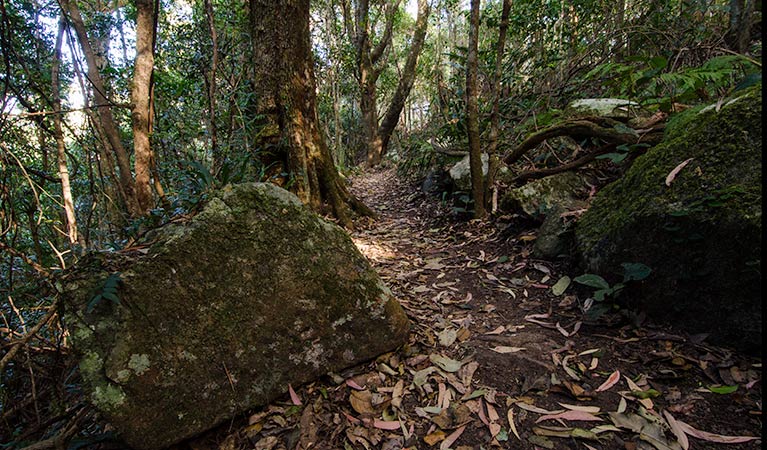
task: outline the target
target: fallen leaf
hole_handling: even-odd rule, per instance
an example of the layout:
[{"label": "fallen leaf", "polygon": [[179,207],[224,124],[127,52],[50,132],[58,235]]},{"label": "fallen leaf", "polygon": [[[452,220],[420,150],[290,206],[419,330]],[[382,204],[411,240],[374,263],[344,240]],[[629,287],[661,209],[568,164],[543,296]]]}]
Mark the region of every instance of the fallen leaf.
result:
[{"label": "fallen leaf", "polygon": [[666,410],[664,410],[663,414],[669,427],[674,434],[677,438],[677,442],[679,443],[683,450],[689,450],[689,442],[686,435],[684,431],[679,425],[675,418]]},{"label": "fallen leaf", "polygon": [[529,404],[522,402],[518,402],[514,404],[521,409],[531,412],[542,414],[547,414],[551,415],[560,413],[566,411],[561,409],[552,411],[541,408],[534,405]]},{"label": "fallen leaf", "polygon": [[301,400],[299,396],[296,393],[290,384],[288,386],[289,390],[289,394],[293,405],[302,405]]},{"label": "fallen leaf", "polygon": [[497,346],[491,349],[491,350],[497,353],[503,354],[519,352],[520,351],[526,350],[526,348],[521,347],[501,346]]},{"label": "fallen leaf", "polygon": [[360,391],[352,391],[349,397],[349,401],[352,407],[357,413],[362,414],[366,414],[370,415],[376,413],[375,409],[372,404],[372,394],[366,390]]},{"label": "fallen leaf", "polygon": [[386,430],[400,430],[400,421],[383,421],[376,418],[373,422],[373,426],[376,428]]},{"label": "fallen leaf", "polygon": [[568,276],[562,276],[552,287],[552,292],[555,296],[559,296],[563,294],[570,285],[571,283],[571,278]]},{"label": "fallen leaf", "polygon": [[439,367],[447,372],[453,373],[458,371],[464,363],[464,362],[454,360],[450,358],[441,355],[431,354],[429,357],[430,361]]},{"label": "fallen leaf", "polygon": [[365,389],[362,387],[352,379],[350,378],[345,381],[345,384],[353,389],[361,391]]},{"label": "fallen leaf", "polygon": [[514,421],[513,408],[509,408],[507,412],[507,417],[509,424],[511,430],[515,436],[518,440],[521,440],[520,436],[518,432]]},{"label": "fallen leaf", "polygon": [[678,425],[687,435],[711,442],[722,443],[727,444],[748,442],[754,440],[760,439],[760,437],[748,436],[728,436],[711,433],[699,430],[682,421],[677,419],[676,421]]},{"label": "fallen leaf", "polygon": [[615,385],[620,379],[620,374],[619,370],[615,370],[607,379],[607,380],[598,387],[595,391],[598,392],[606,391]]},{"label": "fallen leaf", "polygon": [[708,386],[708,390],[714,393],[721,394],[729,394],[735,392],[739,387],[739,385],[735,384],[737,385],[714,386]]},{"label": "fallen leaf", "polygon": [[432,446],[437,443],[444,440],[446,436],[445,432],[441,430],[437,430],[424,436],[423,440],[427,445]]},{"label": "fallen leaf", "polygon": [[545,420],[559,419],[575,421],[602,421],[604,420],[590,413],[583,411],[570,410],[557,414],[544,415],[538,418],[535,423],[538,423]]},{"label": "fallen leaf", "polygon": [[689,158],[678,165],[668,174],[665,180],[666,186],[670,186],[676,177],[679,172],[695,158]]},{"label": "fallen leaf", "polygon": [[590,413],[595,414],[601,411],[600,407],[596,406],[580,405],[572,405],[558,402],[559,405],[565,408],[570,410],[581,411]]},{"label": "fallen leaf", "polygon": [[448,436],[440,445],[440,450],[446,450],[450,448],[457,440],[461,435],[464,431],[467,425],[463,425]]},{"label": "fallen leaf", "polygon": [[489,332],[483,333],[486,335],[498,335],[503,333],[506,329],[504,326],[500,326]]},{"label": "fallen leaf", "polygon": [[452,328],[447,328],[438,334],[439,341],[442,346],[448,347],[452,345],[456,341],[457,337],[457,331]]}]

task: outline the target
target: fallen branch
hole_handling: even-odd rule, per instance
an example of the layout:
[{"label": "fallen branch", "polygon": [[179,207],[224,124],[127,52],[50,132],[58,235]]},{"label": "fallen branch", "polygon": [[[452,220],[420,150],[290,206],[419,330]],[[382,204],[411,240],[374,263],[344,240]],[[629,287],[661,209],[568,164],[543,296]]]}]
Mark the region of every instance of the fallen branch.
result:
[{"label": "fallen branch", "polygon": [[641,130],[647,132],[641,133],[616,120],[602,117],[589,117],[563,122],[544,129],[529,136],[523,142],[504,157],[504,162],[508,165],[515,163],[526,153],[548,139],[559,136],[596,137],[614,145],[645,143],[652,145],[659,143],[662,138],[662,129]]},{"label": "fallen branch", "polygon": [[593,161],[600,156],[611,152],[615,150],[617,144],[609,144],[598,149],[582,157],[571,162],[556,167],[522,172],[511,181],[510,185],[514,187],[518,187],[530,180],[541,179],[556,174],[572,170],[583,166]]},{"label": "fallen branch", "polygon": [[59,297],[56,298],[49,308],[49,310],[45,317],[42,319],[31,329],[23,337],[16,340],[10,344],[10,348],[0,361],[0,373],[2,373],[7,365],[15,356],[18,351],[41,330],[43,326],[48,323],[55,314],[59,303]]}]

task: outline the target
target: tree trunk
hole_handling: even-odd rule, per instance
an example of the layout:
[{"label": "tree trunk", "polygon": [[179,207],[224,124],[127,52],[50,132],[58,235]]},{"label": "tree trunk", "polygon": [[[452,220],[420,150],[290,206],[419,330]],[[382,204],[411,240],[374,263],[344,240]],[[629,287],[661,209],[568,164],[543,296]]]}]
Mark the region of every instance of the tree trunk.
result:
[{"label": "tree trunk", "polygon": [[470,167],[472,190],[472,197],[474,201],[474,218],[481,219],[486,218],[484,195],[483,168],[481,154],[479,122],[477,76],[478,68],[478,42],[479,20],[480,0],[471,0],[470,27],[467,61],[466,92],[467,123],[468,133]]},{"label": "tree trunk", "polygon": [[391,43],[394,18],[401,0],[390,3],[386,12],[386,21],[383,34],[375,48],[371,42],[369,18],[369,0],[361,0],[356,3],[355,15],[356,35],[354,41],[357,53],[358,80],[360,88],[360,104],[367,147],[367,167],[377,166],[385,154],[393,131],[397,124],[406,100],[414,83],[417,61],[422,50],[428,23],[430,8],[427,0],[418,0],[418,15],[409,53],[395,93],[379,126],[376,88],[378,79],[383,67],[383,60],[387,48]]},{"label": "tree trunk", "polygon": [[78,237],[77,225],[66,157],[66,151],[62,127],[61,113],[60,82],[59,72],[61,60],[63,35],[66,28],[66,21],[63,13],[59,21],[59,27],[56,39],[53,59],[52,64],[52,96],[55,140],[57,145],[57,154],[58,172],[61,183],[63,205],[66,219],[65,228],[70,245],[76,244]]},{"label": "tree trunk", "polygon": [[396,90],[379,127],[378,134],[381,139],[381,156],[386,154],[391,136],[399,120],[400,115],[414,83],[416,74],[416,67],[418,59],[422,50],[428,25],[428,19],[430,12],[429,4],[427,0],[418,0],[418,10],[414,33],[412,38],[410,50]]},{"label": "tree trunk", "polygon": [[502,66],[504,55],[506,37],[512,0],[504,0],[503,3],[497,48],[497,52],[492,87],[493,102],[490,120],[490,126],[487,151],[489,157],[488,168],[488,172],[484,189],[484,200],[487,201],[495,196],[495,183],[496,173],[499,167],[499,159],[497,149],[499,129],[500,102],[501,98],[500,84],[502,75]]},{"label": "tree trunk", "polygon": [[748,49],[751,38],[751,25],[754,9],[755,9],[754,0],[729,0],[730,10],[729,28],[725,37],[728,47],[732,50],[739,53],[745,53]]},{"label": "tree trunk", "polygon": [[250,0],[250,23],[253,55],[251,64],[254,72],[254,84],[259,101],[258,112],[264,119],[263,126],[260,136],[262,148],[271,145],[287,162],[287,169],[291,177],[291,190],[306,204],[316,211],[323,212],[327,209],[346,227],[353,228],[351,211],[373,217],[374,213],[348,192],[340,181],[328,147],[320,131],[317,115],[315,85],[309,27],[309,0]]},{"label": "tree trunk", "polygon": [[213,172],[216,174],[223,164],[223,159],[219,153],[216,120],[216,104],[217,70],[219,57],[218,44],[218,38],[213,7],[211,0],[204,0],[205,11],[212,45],[211,65],[206,75],[206,79],[209,109],[208,116],[208,130],[210,138]]},{"label": "tree trunk", "polygon": [[119,171],[119,178],[126,208],[129,214],[134,217],[140,215],[140,209],[136,197],[134,180],[131,173],[129,157],[119,137],[119,132],[112,113],[111,103],[106,97],[105,85],[99,71],[97,57],[92,47],[79,9],[75,1],[62,0],[61,5],[63,10],[69,17],[74,27],[81,48],[87,64],[87,74],[92,87],[94,102],[97,109],[100,125],[112,151],[116,158]]},{"label": "tree trunk", "polygon": [[136,57],[131,91],[132,103],[132,122],[134,146],[135,170],[135,187],[138,215],[145,215],[153,206],[153,200],[151,182],[151,171],[153,160],[150,138],[150,95],[154,58],[154,0],[136,0],[137,16],[136,41]]}]

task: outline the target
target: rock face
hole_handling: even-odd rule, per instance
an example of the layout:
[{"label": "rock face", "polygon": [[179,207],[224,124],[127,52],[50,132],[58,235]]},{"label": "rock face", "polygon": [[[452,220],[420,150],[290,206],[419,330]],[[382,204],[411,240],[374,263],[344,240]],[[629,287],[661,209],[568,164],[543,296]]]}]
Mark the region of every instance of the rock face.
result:
[{"label": "rock face", "polygon": [[127,444],[137,449],[159,449],[199,433],[256,406],[262,405],[287,392],[288,384],[297,385],[372,358],[393,349],[407,341],[409,325],[403,310],[342,229],[323,220],[303,207],[295,196],[270,184],[251,183],[225,188],[188,224],[166,226],[147,238],[154,242],[143,251],[93,254],[67,275],[64,289],[69,300],[66,318],[77,352],[81,356],[80,369],[91,400],[110,421]]},{"label": "rock face", "polygon": [[587,204],[583,199],[587,197],[590,187],[585,178],[573,172],[566,172],[530,182],[518,188],[510,189],[504,196],[502,200],[502,208],[508,210],[520,210],[533,217],[541,217],[547,215],[549,210],[557,206],[563,211],[570,211],[585,208]]},{"label": "rock face", "polygon": [[565,109],[565,114],[571,116],[597,116],[619,118],[629,118],[635,116],[640,106],[635,102],[623,99],[609,98],[594,98],[592,99],[582,99],[574,101]]},{"label": "rock face", "polygon": [[[687,111],[669,125],[663,142],[638,158],[623,178],[602,190],[577,224],[576,238],[585,268],[590,272],[604,274],[618,271],[622,262],[639,262],[647,265],[654,271],[637,292],[627,291],[650,315],[696,333],[710,333],[710,340],[738,347],[747,351],[758,351],[761,347],[762,321],[761,295],[762,125],[761,86],[745,91],[725,103],[718,112],[715,107]],[[668,175],[688,159],[688,164],[672,177]]]},{"label": "rock face", "polygon": [[[466,155],[463,159],[454,165],[449,171],[450,176],[452,179],[456,191],[471,192],[471,180],[469,155]],[[482,153],[481,158],[483,171],[483,175],[486,176],[488,171],[489,161],[489,157],[487,153]]]}]

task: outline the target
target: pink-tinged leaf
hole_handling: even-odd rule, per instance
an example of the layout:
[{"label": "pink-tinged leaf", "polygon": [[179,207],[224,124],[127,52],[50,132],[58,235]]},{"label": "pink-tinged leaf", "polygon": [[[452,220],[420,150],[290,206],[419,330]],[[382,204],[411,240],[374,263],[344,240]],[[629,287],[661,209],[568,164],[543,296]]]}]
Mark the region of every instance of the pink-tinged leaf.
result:
[{"label": "pink-tinged leaf", "polygon": [[451,447],[453,443],[455,443],[464,431],[467,425],[463,425],[452,433],[442,442],[440,446],[440,450],[446,450]]},{"label": "pink-tinged leaf", "polygon": [[296,393],[290,384],[288,385],[291,401],[293,405],[301,405],[302,403],[300,398]]},{"label": "pink-tinged leaf", "polygon": [[386,421],[375,419],[372,425],[376,428],[384,430],[400,430],[400,421]]},{"label": "pink-tinged leaf", "polygon": [[680,171],[695,158],[689,158],[678,165],[668,174],[665,180],[666,186],[670,186]]},{"label": "pink-tinged leaf", "polygon": [[353,389],[361,391],[365,389],[358,384],[352,379],[350,378],[345,381],[346,385]]},{"label": "pink-tinged leaf", "polygon": [[557,414],[546,415],[539,417],[536,421],[536,423],[546,420],[559,419],[577,421],[602,421],[604,420],[588,412],[572,410],[570,410]]},{"label": "pink-tinged leaf", "polygon": [[679,425],[676,419],[666,410],[664,409],[663,414],[671,430],[677,438],[678,443],[679,443],[683,450],[689,450],[689,442],[685,433]]},{"label": "pink-tinged leaf", "polygon": [[699,430],[682,421],[677,419],[676,422],[680,429],[690,436],[711,442],[728,444],[749,442],[750,441],[760,439],[759,437],[747,436],[728,436],[711,433]]},{"label": "pink-tinged leaf", "polygon": [[561,326],[559,322],[558,321],[555,325],[556,329],[565,337],[569,337],[570,335],[570,333],[564,329],[565,328]]},{"label": "pink-tinged leaf", "polygon": [[621,374],[620,374],[619,370],[615,370],[608,378],[607,380],[596,389],[596,392],[600,392],[605,391],[609,389],[615,385],[620,379]]},{"label": "pink-tinged leaf", "polygon": [[347,413],[342,411],[342,412],[349,422],[353,424],[360,424],[361,422],[360,420],[351,415]]}]

